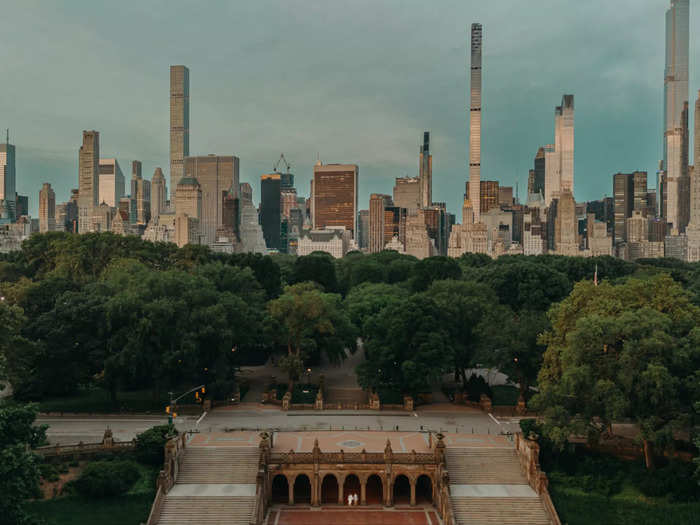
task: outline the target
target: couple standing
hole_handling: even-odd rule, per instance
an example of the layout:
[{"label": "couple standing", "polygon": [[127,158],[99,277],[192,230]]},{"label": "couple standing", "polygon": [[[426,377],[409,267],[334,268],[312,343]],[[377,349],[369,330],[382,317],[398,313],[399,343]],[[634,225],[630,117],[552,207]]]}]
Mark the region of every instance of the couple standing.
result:
[{"label": "couple standing", "polygon": [[347,496],[348,506],[358,505],[358,501],[359,499],[357,494],[351,494]]}]

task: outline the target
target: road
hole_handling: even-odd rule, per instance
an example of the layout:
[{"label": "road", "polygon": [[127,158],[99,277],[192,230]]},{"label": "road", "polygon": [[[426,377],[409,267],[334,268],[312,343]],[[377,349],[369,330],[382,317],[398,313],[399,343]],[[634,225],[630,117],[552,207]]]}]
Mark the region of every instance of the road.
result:
[{"label": "road", "polygon": [[[245,404],[236,407],[217,409],[207,414],[197,426],[198,417],[193,416],[177,417],[176,424],[179,431],[196,430],[218,432],[238,429],[255,430],[270,429],[286,431],[344,429],[349,430],[416,430],[426,430],[482,434],[495,434],[518,431],[516,420],[502,419],[497,420],[479,411],[451,406],[432,406],[412,412],[332,411],[297,411],[283,412],[278,407],[273,408],[258,404]],[[38,417],[37,423],[50,425],[47,434],[50,444],[73,444],[82,441],[86,443],[100,442],[106,427],[112,429],[114,438],[119,441],[129,441],[139,433],[153,426],[167,422],[166,417],[150,416],[72,416],[68,417]]]}]

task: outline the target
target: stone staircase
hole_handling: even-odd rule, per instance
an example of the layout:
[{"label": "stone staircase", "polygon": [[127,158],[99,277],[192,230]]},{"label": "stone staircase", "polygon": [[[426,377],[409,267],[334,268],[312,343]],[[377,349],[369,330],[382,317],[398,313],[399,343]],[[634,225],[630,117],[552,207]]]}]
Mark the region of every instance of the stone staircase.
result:
[{"label": "stone staircase", "polygon": [[481,498],[452,498],[452,505],[456,523],[461,524],[473,524],[484,525],[488,524],[501,525],[550,525],[550,521],[538,498],[495,498],[491,497]]},{"label": "stone staircase", "polygon": [[518,484],[527,485],[527,480],[521,470],[520,463],[513,448],[495,448],[491,449],[467,448],[448,448],[446,452],[449,475],[451,484],[465,485],[484,484]]},{"label": "stone staircase", "polygon": [[447,470],[449,475],[451,500],[455,523],[459,525],[552,525],[549,517],[539,497],[530,487],[522,471],[514,449],[510,448],[454,448],[448,447],[446,451]]},{"label": "stone staircase", "polygon": [[186,450],[183,462],[176,481],[177,484],[255,484],[258,467],[258,449],[253,447],[231,447],[223,448],[201,447],[191,447]]},{"label": "stone staircase", "polygon": [[185,450],[183,462],[174,486],[165,497],[160,513],[159,525],[248,525],[253,521],[256,499],[256,481],[259,457],[259,449],[255,447],[190,447]]}]

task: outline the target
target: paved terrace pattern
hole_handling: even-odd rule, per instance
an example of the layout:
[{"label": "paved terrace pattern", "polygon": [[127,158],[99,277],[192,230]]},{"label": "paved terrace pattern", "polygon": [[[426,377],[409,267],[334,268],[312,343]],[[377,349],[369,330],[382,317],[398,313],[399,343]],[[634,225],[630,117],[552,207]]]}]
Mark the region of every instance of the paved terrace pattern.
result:
[{"label": "paved terrace pattern", "polygon": [[397,508],[389,509],[342,509],[322,507],[318,509],[294,509],[290,508],[272,509],[264,525],[403,525],[441,525],[441,521],[436,511],[432,509]]}]

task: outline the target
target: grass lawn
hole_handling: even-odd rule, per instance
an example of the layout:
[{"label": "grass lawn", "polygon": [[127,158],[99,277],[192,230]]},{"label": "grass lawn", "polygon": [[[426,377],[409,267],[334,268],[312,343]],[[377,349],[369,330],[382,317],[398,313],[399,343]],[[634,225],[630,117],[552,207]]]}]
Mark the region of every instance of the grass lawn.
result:
[{"label": "grass lawn", "polygon": [[563,525],[589,525],[593,523],[600,525],[657,525],[662,524],[685,525],[697,525],[700,521],[700,503],[671,503],[664,499],[648,498],[641,495],[631,494],[626,490],[609,498],[599,495],[587,493],[578,489],[558,486],[552,481],[550,488],[553,501]]},{"label": "grass lawn", "polygon": [[[73,396],[59,397],[43,400],[38,403],[41,412],[103,413],[128,412],[142,412],[163,413],[165,407],[169,402],[169,396],[167,392],[161,392],[160,399],[153,401],[153,392],[149,390],[118,392],[118,400],[116,404],[111,401],[107,391],[100,389],[83,391]],[[180,401],[181,404],[194,403],[194,393],[191,397],[187,396]]]},{"label": "grass lawn", "polygon": [[95,499],[90,500],[77,496],[72,496],[48,500],[33,502],[28,505],[28,510],[37,516],[44,519],[48,525],[138,525],[147,520],[153,500],[155,494],[151,493],[145,494],[129,494],[116,498],[99,500]]}]

